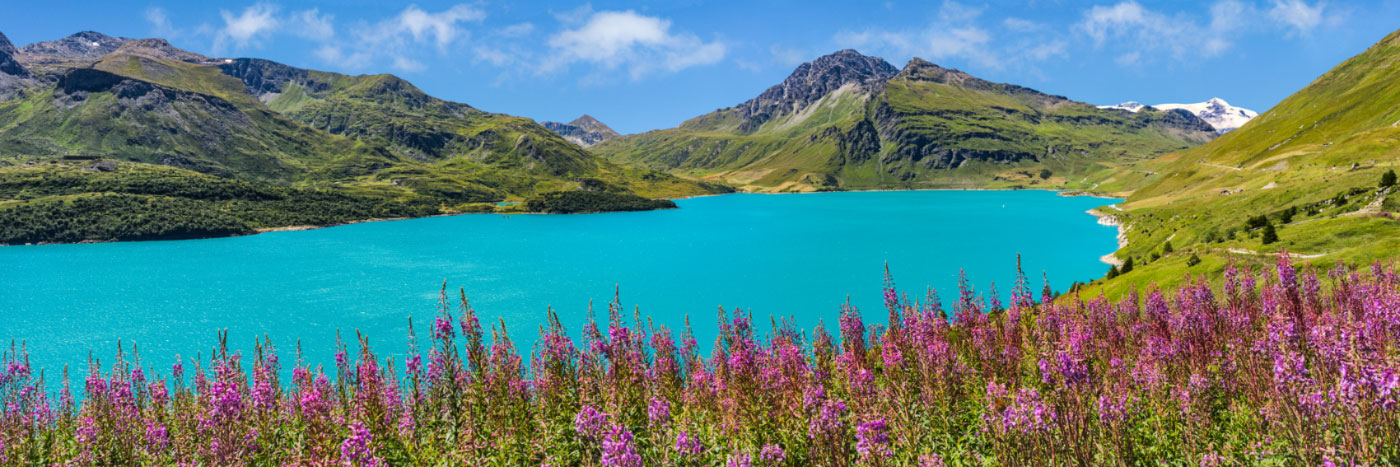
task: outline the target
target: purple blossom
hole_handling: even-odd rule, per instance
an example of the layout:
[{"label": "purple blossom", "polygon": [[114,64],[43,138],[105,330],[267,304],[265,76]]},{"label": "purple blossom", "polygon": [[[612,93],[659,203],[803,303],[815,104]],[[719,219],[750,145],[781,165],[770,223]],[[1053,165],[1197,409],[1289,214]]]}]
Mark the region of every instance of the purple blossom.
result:
[{"label": "purple blossom", "polygon": [[680,431],[675,442],[675,450],[683,457],[697,457],[703,452],[704,447],[700,440],[696,437],[691,435],[685,431]]},{"label": "purple blossom", "polygon": [[893,454],[889,446],[890,442],[886,422],[882,417],[858,425],[856,434],[857,440],[856,449],[862,458],[867,460],[882,459]]},{"label": "purple blossom", "polygon": [[643,464],[641,457],[637,452],[633,442],[633,433],[620,426],[614,425],[608,432],[602,443],[602,453],[601,462],[603,466],[612,467],[639,467]]},{"label": "purple blossom", "polygon": [[588,405],[584,405],[575,418],[575,428],[577,433],[585,438],[597,440],[601,439],[608,422],[609,415],[605,412],[599,411]]},{"label": "purple blossom", "polygon": [[775,466],[783,463],[786,459],[786,454],[784,449],[780,446],[773,444],[765,444],[760,451],[760,459],[764,466],[769,467]]},{"label": "purple blossom", "polygon": [[355,422],[351,427],[351,435],[342,442],[340,450],[341,454],[340,465],[348,467],[377,467],[383,464],[383,460],[374,456],[372,445],[373,437],[361,422]]},{"label": "purple blossom", "polygon": [[648,419],[653,425],[660,426],[664,426],[671,421],[670,404],[667,400],[660,398],[652,398],[648,407]]}]

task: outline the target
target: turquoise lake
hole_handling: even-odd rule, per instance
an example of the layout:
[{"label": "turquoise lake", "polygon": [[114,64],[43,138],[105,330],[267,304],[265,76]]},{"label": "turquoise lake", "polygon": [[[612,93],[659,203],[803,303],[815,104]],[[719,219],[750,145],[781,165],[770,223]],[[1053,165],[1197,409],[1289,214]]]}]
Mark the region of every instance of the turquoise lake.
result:
[{"label": "turquoise lake", "polygon": [[0,247],[0,338],[25,343],[33,363],[47,370],[52,385],[65,363],[80,376],[90,353],[109,363],[119,345],[138,345],[143,363],[165,373],[176,355],[208,357],[219,329],[228,329],[231,346],[248,352],[257,336],[269,335],[287,363],[299,338],[308,362],[331,363],[337,329],[351,342],[359,329],[382,356],[405,351],[409,316],[425,338],[443,280],[451,291],[463,286],[486,327],[503,319],[518,348],[528,352],[550,305],[577,336],[592,298],[603,322],[616,284],[624,305],[678,330],[688,313],[701,346],[713,343],[717,307],[742,308],[762,324],[771,316],[791,316],[808,331],[821,319],[832,326],[847,295],[869,320],[885,320],[881,291],[883,264],[888,261],[898,287],[920,299],[928,286],[936,288],[946,304],[954,300],[960,267],[981,292],[994,281],[1004,295],[1011,289],[1017,252],[1038,293],[1043,270],[1056,290],[1103,276],[1107,267],[1097,258],[1116,249],[1116,229],[1098,224],[1086,211],[1118,200],[1087,197],[1063,197],[1045,191],[905,191],[774,195],[740,194],[679,200],[676,210],[578,215],[468,215],[358,224],[322,229],[203,240]]}]

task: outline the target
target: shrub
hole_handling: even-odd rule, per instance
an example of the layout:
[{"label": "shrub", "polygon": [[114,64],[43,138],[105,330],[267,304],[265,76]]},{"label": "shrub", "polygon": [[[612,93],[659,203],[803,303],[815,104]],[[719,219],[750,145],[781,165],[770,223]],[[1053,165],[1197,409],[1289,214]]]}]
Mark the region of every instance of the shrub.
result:
[{"label": "shrub", "polygon": [[1278,241],[1278,237],[1275,230],[1274,226],[1271,224],[1265,224],[1263,229],[1261,238],[1262,244],[1266,245],[1274,243]]},{"label": "shrub", "polygon": [[1187,260],[1186,264],[1189,267],[1195,266],[1201,262],[1201,260],[1197,254],[1193,253]]},{"label": "shrub", "polygon": [[1381,188],[1387,188],[1396,185],[1397,180],[1397,176],[1394,170],[1392,169],[1384,173],[1381,178],[1378,186]]},{"label": "shrub", "polygon": [[580,213],[618,211],[634,211],[675,208],[675,203],[669,200],[658,200],[647,198],[630,193],[622,193],[583,191],[563,191],[546,193],[526,200],[525,207],[529,212],[550,213]]},{"label": "shrub", "polygon": [[[1174,252],[1174,248],[1171,242],[1169,240],[1164,243],[1162,250],[1164,254],[1169,254]],[[1214,236],[1214,232],[1213,230],[1207,234],[1210,238]],[[1210,240],[1206,240],[1209,242]]]}]

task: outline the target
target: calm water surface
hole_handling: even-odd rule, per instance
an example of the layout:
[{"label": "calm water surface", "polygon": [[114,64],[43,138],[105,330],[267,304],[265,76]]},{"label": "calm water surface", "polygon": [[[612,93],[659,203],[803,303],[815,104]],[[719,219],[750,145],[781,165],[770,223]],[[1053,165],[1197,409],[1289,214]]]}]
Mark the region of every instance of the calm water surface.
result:
[{"label": "calm water surface", "polygon": [[139,346],[143,363],[166,369],[175,356],[209,355],[219,329],[228,329],[232,346],[247,351],[257,336],[269,335],[287,360],[298,338],[310,362],[330,363],[337,329],[353,342],[355,330],[367,333],[381,355],[404,351],[410,315],[425,337],[443,280],[452,290],[463,286],[486,326],[502,319],[520,349],[529,350],[550,305],[576,336],[593,298],[603,319],[615,285],[620,286],[623,304],[676,329],[688,314],[702,346],[714,341],[716,307],[743,308],[764,324],[770,315],[789,316],[808,330],[821,319],[832,324],[847,294],[869,319],[884,320],[881,302],[882,266],[887,259],[899,287],[920,298],[926,286],[936,287],[947,303],[955,296],[959,267],[983,291],[994,280],[1002,294],[1010,291],[1018,251],[1038,291],[1041,271],[1047,271],[1054,289],[1099,277],[1107,267],[1096,259],[1116,248],[1114,229],[1097,224],[1085,211],[1117,200],[1062,196],[1040,191],[920,191],[773,195],[741,194],[680,200],[678,210],[582,215],[469,215],[359,224],[324,229],[205,240],[0,247],[0,338],[26,343],[33,362],[55,376],[64,364],[84,369],[89,353],[109,362],[119,344]]}]

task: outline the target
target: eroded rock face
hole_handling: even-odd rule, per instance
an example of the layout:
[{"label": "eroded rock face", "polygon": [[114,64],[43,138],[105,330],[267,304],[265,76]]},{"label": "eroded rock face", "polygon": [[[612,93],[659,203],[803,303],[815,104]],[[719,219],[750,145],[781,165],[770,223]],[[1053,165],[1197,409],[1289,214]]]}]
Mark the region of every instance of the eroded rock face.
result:
[{"label": "eroded rock face", "polygon": [[801,65],[783,82],[768,89],[757,97],[737,106],[744,120],[740,127],[741,131],[753,131],[768,120],[800,110],[847,84],[871,84],[884,82],[900,71],[881,58],[863,55],[848,48]]}]

